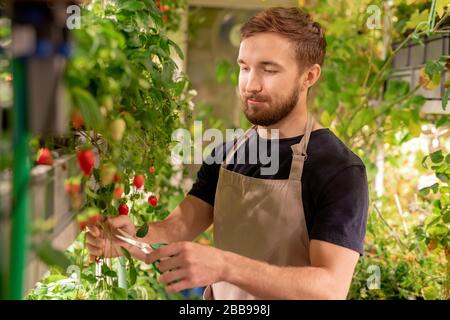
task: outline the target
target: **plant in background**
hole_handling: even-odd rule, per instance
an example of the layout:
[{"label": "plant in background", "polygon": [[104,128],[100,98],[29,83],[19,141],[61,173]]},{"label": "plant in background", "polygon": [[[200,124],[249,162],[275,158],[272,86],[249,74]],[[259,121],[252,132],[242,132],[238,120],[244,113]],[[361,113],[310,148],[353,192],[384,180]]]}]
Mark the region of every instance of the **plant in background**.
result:
[{"label": "plant in background", "polygon": [[450,298],[450,190],[449,186],[450,176],[450,154],[444,155],[442,150],[438,150],[428,156],[426,156],[422,163],[426,169],[430,165],[436,176],[438,181],[432,185],[424,188],[419,191],[422,196],[430,199],[432,206],[431,214],[427,216],[423,225],[416,229],[416,235],[420,241],[425,241],[429,250],[436,250],[443,255],[443,260],[446,260],[447,268],[444,289],[444,298]]},{"label": "plant in background", "polygon": [[[104,218],[127,214],[138,226],[137,237],[143,237],[148,231],[148,223],[165,218],[177,203],[173,203],[183,191],[180,186],[172,185],[170,181],[177,170],[172,167],[170,160],[171,135],[173,131],[183,125],[184,118],[188,117],[192,98],[187,77],[179,71],[170,54],[175,53],[184,58],[180,48],[166,36],[165,31],[178,25],[181,2],[161,1],[158,5],[152,0],[136,1],[120,0],[107,2],[94,0],[82,8],[83,21],[80,30],[72,30],[75,44],[74,56],[69,62],[66,74],[66,82],[73,105],[71,116],[73,137],[67,145],[68,151],[75,152],[81,174],[68,179],[66,186],[73,208],[80,208],[77,218],[81,230],[98,223],[107,232]],[[77,256],[73,260],[80,269],[81,281],[77,287],[77,298],[109,298],[113,299],[175,297],[179,295],[168,296],[163,288],[156,280],[155,271],[142,263],[133,261],[129,255],[119,259],[102,259],[96,264],[90,265],[84,245],[84,233],[71,252]],[[48,286],[42,285],[30,294],[28,298],[39,298],[37,292]],[[60,280],[66,270],[53,270],[53,276]],[[51,247],[43,251],[36,247],[41,257],[52,252]],[[61,265],[61,260],[50,259],[50,265]],[[85,196],[82,206],[79,195],[81,190]],[[124,279],[124,267],[128,268]],[[140,290],[147,293],[136,294]],[[163,12],[167,18],[163,20]]]},{"label": "plant in background", "polygon": [[[322,1],[311,13],[327,30],[328,53],[321,82],[318,87],[314,107],[321,120],[322,124],[329,127],[362,158],[367,167],[372,203],[369,214],[366,241],[366,255],[360,259],[349,295],[351,299],[392,299],[396,298],[413,299],[437,299],[448,298],[445,292],[447,263],[435,252],[429,252],[427,238],[417,238],[414,231],[422,225],[421,219],[431,215],[433,210],[429,203],[419,201],[414,183],[417,176],[424,173],[407,159],[412,158],[402,148],[422,134],[422,123],[435,122],[435,128],[448,126],[448,116],[425,115],[420,111],[427,99],[417,94],[420,87],[430,91],[440,81],[444,72],[449,72],[447,64],[448,56],[443,56],[431,61],[427,61],[422,70],[419,84],[412,89],[408,82],[391,78],[393,58],[411,41],[420,42],[422,38],[450,32],[444,28],[448,17],[444,2],[406,1],[398,0],[392,8],[391,16],[386,17],[391,20],[392,26],[382,24],[372,29],[366,27],[367,20],[373,12],[365,10],[373,4],[384,14],[384,3],[380,1],[357,1],[350,5],[345,1]],[[390,192],[388,196],[379,197],[373,189],[373,181],[378,169],[376,163],[381,151],[385,161],[385,181],[391,181],[384,186]],[[367,285],[367,280],[371,275],[372,265],[380,269],[380,288],[370,290]],[[402,164],[414,173],[414,179],[404,179],[401,174]],[[448,88],[443,98],[442,108],[446,109]],[[410,212],[402,210],[402,203],[411,205]],[[391,49],[392,41],[399,43]]]},{"label": "plant in background", "polygon": [[[11,42],[11,30],[10,21],[4,17],[0,17],[0,156],[0,174],[4,171],[11,168],[12,164],[11,144],[9,142],[11,136],[11,132],[9,123],[11,106],[12,106],[12,82],[10,56],[9,54],[4,48]],[[3,10],[3,4],[0,4],[0,10]]]}]

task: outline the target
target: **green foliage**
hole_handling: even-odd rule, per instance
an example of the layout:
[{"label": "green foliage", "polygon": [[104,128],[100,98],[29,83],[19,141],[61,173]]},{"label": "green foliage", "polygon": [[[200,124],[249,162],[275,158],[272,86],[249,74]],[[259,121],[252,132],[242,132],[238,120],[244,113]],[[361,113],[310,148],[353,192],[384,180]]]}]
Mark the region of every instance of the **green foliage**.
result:
[{"label": "green foliage", "polygon": [[[390,190],[398,193],[401,188],[403,197],[414,197],[413,182],[399,179],[400,164],[406,156],[400,152],[402,145],[421,134],[423,122],[436,121],[436,127],[448,126],[448,116],[424,116],[420,111],[426,100],[416,92],[421,88],[439,82],[443,72],[447,71],[447,55],[425,63],[423,70],[424,77],[419,85],[413,88],[405,81],[391,77],[393,59],[403,47],[413,40],[420,41],[425,35],[430,36],[439,32],[439,22],[429,29],[429,3],[419,1],[414,3],[400,0],[395,3],[392,14],[397,18],[388,34],[398,45],[383,56],[383,36],[386,26],[370,30],[365,26],[368,16],[365,9],[372,3],[384,9],[382,1],[356,1],[349,5],[344,1],[322,1],[310,12],[327,30],[327,58],[322,70],[323,75],[317,91],[314,108],[324,126],[330,127],[366,164],[370,183],[372,204],[380,205],[378,212],[374,209],[369,210],[365,256],[360,259],[349,295],[350,299],[423,299],[446,299],[448,295],[447,263],[444,254],[448,229],[443,220],[439,220],[436,215],[447,216],[437,207],[443,203],[424,201],[420,208],[420,213],[411,214],[407,219],[399,214],[392,195],[379,199],[372,190],[378,152],[383,148],[386,161],[385,173],[390,169],[397,174],[392,175]],[[381,289],[369,290],[366,283],[370,274],[369,267],[375,265],[381,270]],[[423,196],[427,193],[446,191],[449,187],[436,184],[418,193]],[[427,246],[434,241],[439,241],[439,249],[431,253]],[[442,172],[441,164],[438,169],[435,164],[436,174],[442,181],[448,178]],[[438,153],[431,156],[435,161],[442,160]],[[425,215],[425,224],[418,219],[418,215]],[[447,91],[443,103],[443,110],[446,106]],[[446,18],[441,12],[438,17]],[[409,201],[405,198],[402,203]]]},{"label": "green foliage", "polygon": [[[169,205],[173,206],[173,198],[184,192],[179,185],[172,185],[171,180],[176,171],[170,163],[171,137],[173,131],[182,126],[185,117],[189,116],[192,96],[189,82],[185,74],[179,72],[171,54],[183,55],[178,45],[167,37],[166,31],[177,26],[179,22],[178,12],[184,2],[162,1],[158,7],[153,0],[136,1],[120,0],[109,2],[105,6],[103,1],[95,0],[82,9],[82,28],[73,32],[75,54],[69,62],[66,74],[66,82],[73,105],[73,113],[82,114],[82,126],[73,125],[76,151],[71,143],[67,147],[69,152],[76,152],[82,148],[87,148],[95,151],[98,164],[91,177],[81,179],[85,200],[82,208],[77,195],[71,197],[73,210],[79,211],[86,207],[97,208],[102,216],[118,216],[118,205],[126,202],[130,209],[129,216],[139,227],[137,236],[143,237],[148,231],[148,223],[164,219],[169,213]],[[50,288],[49,283],[40,285],[29,295],[29,299],[49,298],[53,295],[63,298],[76,299],[95,299],[172,298],[156,280],[155,270],[142,263],[134,261],[129,254],[125,253],[126,260],[120,261],[116,268],[114,259],[107,261],[103,260],[98,264],[100,275],[95,276],[95,265],[87,261],[86,250],[78,250],[70,256],[81,270],[81,281],[77,285],[67,279],[59,279],[64,274],[52,273],[55,284]],[[60,252],[47,249],[44,262],[61,265],[56,259],[65,256]],[[118,270],[127,268],[129,290],[118,286]],[[144,176],[145,183],[142,189],[135,188],[131,182],[137,174]],[[150,194],[157,195],[159,204],[153,207],[148,204],[147,198]],[[119,199],[113,190],[123,184],[124,193]],[[160,9],[162,5],[169,5],[170,9],[164,8],[165,19]],[[155,166],[155,172],[148,171],[150,166]],[[117,181],[111,178],[115,173]],[[146,294],[138,294],[139,289]]]},{"label": "green foliage", "polygon": [[[52,267],[49,272],[35,287],[25,298],[30,300],[142,300],[185,299],[181,294],[171,294],[166,292],[164,286],[157,281],[158,274],[153,267],[132,259],[126,249],[124,253],[128,277],[127,281],[128,289],[118,287],[117,272],[114,271],[114,267],[120,262],[118,258],[111,259],[110,267],[105,263],[97,265],[88,262],[87,250],[84,247],[85,238],[84,234],[80,234],[78,239],[65,254],[72,264],[69,268],[65,269],[58,267]],[[96,274],[96,267],[102,269],[100,274]]]},{"label": "green foliage", "polygon": [[[380,202],[385,206],[387,212],[383,212],[374,205],[374,209],[369,216],[365,256],[360,259],[355,274],[349,296],[353,299],[447,299],[450,295],[449,253],[450,245],[450,194],[448,184],[448,180],[450,176],[450,157],[439,150],[423,158],[424,168],[430,167],[440,181],[418,191],[422,201],[421,205],[411,209],[421,215],[423,219],[416,219],[414,212],[409,213],[407,217],[388,211],[392,210],[385,201]],[[380,271],[380,288],[369,288],[367,282],[371,275],[369,266],[377,266]]]}]

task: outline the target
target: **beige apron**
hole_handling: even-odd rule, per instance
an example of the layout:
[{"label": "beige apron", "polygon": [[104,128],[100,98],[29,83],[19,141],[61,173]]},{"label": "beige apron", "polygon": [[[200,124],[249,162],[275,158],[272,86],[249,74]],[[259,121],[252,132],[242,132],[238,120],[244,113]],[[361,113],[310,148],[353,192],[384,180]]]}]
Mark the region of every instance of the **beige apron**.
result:
[{"label": "beige apron", "polygon": [[[306,151],[313,125],[313,119],[309,114],[304,135],[298,144],[292,145],[293,157],[289,178],[285,180],[263,179],[246,176],[226,169],[227,163],[252,133],[257,134],[254,128],[249,129],[230,151],[220,169],[214,206],[214,241],[217,248],[271,264],[281,266],[305,266],[310,265],[309,254],[309,239],[305,219],[302,197],[301,180],[304,162],[307,157]],[[234,285],[226,282],[216,282],[207,287],[203,295],[204,300],[216,299],[218,300],[259,299]]]}]

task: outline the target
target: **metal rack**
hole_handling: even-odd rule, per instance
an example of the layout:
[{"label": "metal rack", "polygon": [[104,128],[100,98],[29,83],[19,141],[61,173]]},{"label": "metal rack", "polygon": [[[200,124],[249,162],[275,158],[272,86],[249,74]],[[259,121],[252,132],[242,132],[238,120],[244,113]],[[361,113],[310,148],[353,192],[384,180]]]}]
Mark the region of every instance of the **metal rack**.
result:
[{"label": "metal rack", "polygon": [[[406,81],[410,83],[411,88],[417,87],[419,80],[419,72],[424,66],[427,61],[437,59],[443,55],[450,55],[450,35],[441,35],[422,39],[423,45],[416,41],[412,41],[406,46],[399,50],[398,54],[394,57],[393,64],[394,71],[390,79],[397,79]],[[428,99],[422,109],[425,113],[446,114],[450,114],[450,107],[443,111],[441,104],[445,89],[445,82],[449,80],[448,73],[444,73],[442,77],[440,86],[434,90],[426,90],[422,88],[416,93],[423,96]],[[395,49],[398,44],[396,44],[392,47]]]}]

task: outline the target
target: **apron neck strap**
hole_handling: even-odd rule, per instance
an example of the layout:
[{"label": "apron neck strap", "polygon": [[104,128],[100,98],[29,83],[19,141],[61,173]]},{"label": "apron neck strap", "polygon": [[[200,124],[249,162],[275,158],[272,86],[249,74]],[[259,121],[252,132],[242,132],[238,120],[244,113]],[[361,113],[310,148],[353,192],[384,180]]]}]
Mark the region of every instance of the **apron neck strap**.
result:
[{"label": "apron neck strap", "polygon": [[301,180],[303,169],[303,165],[307,158],[307,148],[309,143],[310,137],[314,123],[313,118],[311,113],[308,113],[305,131],[304,135],[300,142],[291,146],[293,153],[293,157],[292,161],[290,174],[289,179],[296,180]]},{"label": "apron neck strap", "polygon": [[228,152],[228,153],[225,160],[221,166],[225,168],[226,166],[239,148],[240,148],[241,145],[245,143],[253,129],[256,129],[256,125],[254,125],[246,131],[243,135],[239,137],[235,143],[233,143],[233,145]]},{"label": "apron neck strap", "polygon": [[[303,169],[303,163],[307,157],[307,148],[314,123],[313,118],[311,113],[308,113],[306,127],[304,136],[299,143],[291,146],[291,148],[293,151],[293,159],[289,179],[297,177],[301,178],[301,174]],[[227,155],[225,160],[221,166],[225,168],[238,149],[244,144],[249,137],[251,132],[254,130],[256,131],[257,126],[254,125],[246,131],[243,136],[239,137],[236,143],[234,143],[232,147],[229,151]]]}]

